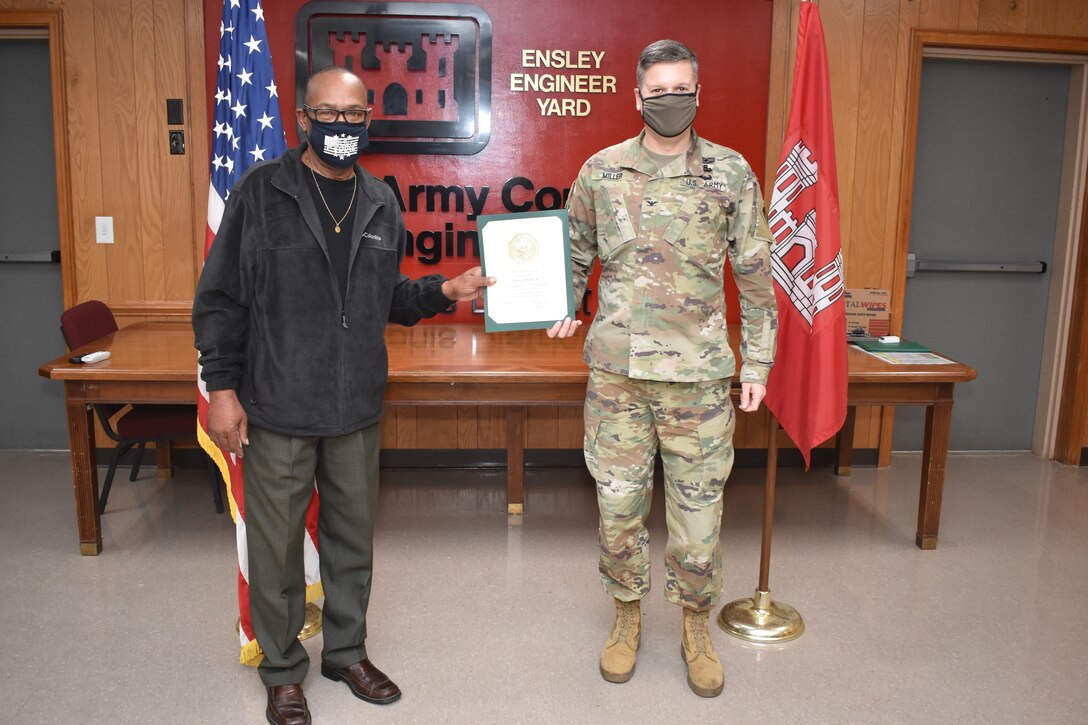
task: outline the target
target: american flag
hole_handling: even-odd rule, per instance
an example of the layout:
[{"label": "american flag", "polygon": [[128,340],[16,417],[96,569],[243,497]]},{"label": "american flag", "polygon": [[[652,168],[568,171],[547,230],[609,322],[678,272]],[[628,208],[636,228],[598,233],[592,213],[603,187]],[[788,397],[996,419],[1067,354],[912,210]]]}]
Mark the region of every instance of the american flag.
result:
[{"label": "american flag", "polygon": [[252,0],[224,0],[220,29],[220,44],[215,94],[211,101],[214,105],[213,139],[211,157],[211,181],[209,195],[208,229],[205,248],[205,257],[220,223],[228,191],[250,166],[259,161],[276,158],[286,150],[286,140],[280,112],[278,90],[275,83],[262,6]]},{"label": "american flag", "polygon": [[[249,167],[258,162],[278,158],[287,148],[279,106],[278,90],[274,78],[263,9],[259,0],[224,0],[220,29],[220,43],[215,92],[211,101],[214,105],[213,137],[205,257],[212,246],[222,218],[226,199],[231,189]],[[216,462],[226,482],[231,511],[237,530],[240,660],[243,664],[258,665],[263,655],[254,635],[249,609],[248,560],[241,461],[228,451],[218,449],[207,434],[208,391],[198,375],[198,434],[202,447]],[[317,520],[318,502],[316,489],[307,512],[307,535],[305,539],[305,566],[308,601],[322,597],[317,548]]]}]

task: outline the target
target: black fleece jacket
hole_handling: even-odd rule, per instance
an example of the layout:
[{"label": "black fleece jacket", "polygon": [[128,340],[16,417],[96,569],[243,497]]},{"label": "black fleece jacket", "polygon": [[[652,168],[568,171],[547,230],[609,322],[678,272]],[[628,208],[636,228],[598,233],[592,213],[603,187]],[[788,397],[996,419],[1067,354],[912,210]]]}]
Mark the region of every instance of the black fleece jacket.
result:
[{"label": "black fleece jacket", "polygon": [[435,274],[412,281],[400,272],[406,228],[392,190],[356,164],[359,192],[352,234],[346,297],[342,300],[312,196],[305,187],[310,173],[300,160],[305,143],[278,158],[252,166],[230,192],[216,237],[204,266],[194,299],[193,322],[203,381],[209,391],[235,389],[252,425],[287,435],[336,437],[378,422],[389,368],[383,333],[387,322],[409,325],[446,309],[453,303],[440,292],[444,277]]}]

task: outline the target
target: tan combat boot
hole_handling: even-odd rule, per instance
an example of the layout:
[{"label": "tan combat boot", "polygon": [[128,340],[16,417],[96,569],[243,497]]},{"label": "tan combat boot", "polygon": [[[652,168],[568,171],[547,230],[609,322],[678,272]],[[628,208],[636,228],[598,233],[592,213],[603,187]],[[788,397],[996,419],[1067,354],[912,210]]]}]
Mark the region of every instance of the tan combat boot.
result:
[{"label": "tan combat boot", "polygon": [[631,679],[635,668],[637,651],[640,644],[640,600],[626,602],[614,599],[616,610],[615,622],[600,657],[600,672],[604,680],[615,683],[624,683]]},{"label": "tan combat boot", "polygon": [[682,656],[688,668],[688,685],[700,697],[716,697],[722,692],[724,680],[722,667],[713,645],[708,627],[709,612],[683,609]]}]

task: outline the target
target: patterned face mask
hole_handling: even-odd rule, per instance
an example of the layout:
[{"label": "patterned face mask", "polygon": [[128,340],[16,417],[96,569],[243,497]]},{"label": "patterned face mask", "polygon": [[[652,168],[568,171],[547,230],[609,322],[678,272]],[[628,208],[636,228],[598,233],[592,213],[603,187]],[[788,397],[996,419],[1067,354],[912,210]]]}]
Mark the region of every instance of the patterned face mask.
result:
[{"label": "patterned face mask", "polygon": [[324,123],[310,118],[307,139],[312,149],[324,163],[337,168],[347,168],[353,165],[358,157],[367,146],[369,141],[366,123],[352,123],[342,122]]},{"label": "patterned face mask", "polygon": [[648,97],[640,97],[642,101],[642,116],[644,121],[653,131],[666,138],[673,138],[684,132],[692,123],[696,114],[697,102],[696,93],[674,93],[655,95]]}]

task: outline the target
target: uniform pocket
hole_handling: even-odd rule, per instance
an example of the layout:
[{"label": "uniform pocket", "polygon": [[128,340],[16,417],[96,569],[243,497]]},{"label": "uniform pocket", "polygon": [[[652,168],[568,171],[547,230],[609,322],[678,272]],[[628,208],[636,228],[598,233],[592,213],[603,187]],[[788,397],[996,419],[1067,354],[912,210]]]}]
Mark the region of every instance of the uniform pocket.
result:
[{"label": "uniform pocket", "polygon": [[600,469],[597,456],[598,440],[602,419],[600,414],[587,398],[584,407],[583,417],[584,427],[583,451],[587,468],[595,480],[600,480]]},{"label": "uniform pocket", "polygon": [[731,401],[727,398],[722,410],[715,416],[700,423],[697,428],[702,457],[701,491],[699,495],[709,500],[715,498],[720,494],[731,471],[734,457],[732,441],[735,427],[735,414]]},{"label": "uniform pocket", "polygon": [[598,241],[599,255],[602,260],[606,260],[612,256],[622,247],[636,238],[634,227],[622,195],[619,190],[604,187],[595,197],[596,209],[598,224]]},{"label": "uniform pocket", "polygon": [[721,277],[726,253],[724,240],[727,216],[719,200],[703,191],[693,189],[690,196],[674,214],[674,218],[663,233],[663,238],[681,254],[709,273],[717,277]]}]

